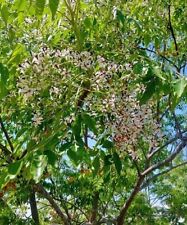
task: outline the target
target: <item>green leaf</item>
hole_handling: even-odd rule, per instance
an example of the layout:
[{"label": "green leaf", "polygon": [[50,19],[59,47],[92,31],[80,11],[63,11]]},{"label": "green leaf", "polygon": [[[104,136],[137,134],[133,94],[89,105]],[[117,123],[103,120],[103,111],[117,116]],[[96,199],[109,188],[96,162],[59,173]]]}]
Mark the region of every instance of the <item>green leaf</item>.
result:
[{"label": "green leaf", "polygon": [[108,167],[108,166],[112,165],[112,155],[108,154],[109,155],[105,155],[104,160],[104,167]]},{"label": "green leaf", "polygon": [[44,171],[47,165],[48,160],[46,155],[34,155],[33,158],[32,163],[31,161],[30,172],[33,178],[36,182],[39,182],[40,179],[43,174]]},{"label": "green leaf", "polygon": [[56,161],[57,163],[58,157],[57,156],[54,152],[50,150],[46,150],[45,152],[44,150],[44,154],[47,156],[48,160],[48,163],[53,166],[55,166]]},{"label": "green leaf", "polygon": [[133,72],[136,74],[141,74],[143,69],[143,65],[140,63],[136,63],[133,68]]},{"label": "green leaf", "polygon": [[60,151],[65,151],[71,148],[72,147],[72,143],[70,142],[69,142],[62,144],[60,147]]},{"label": "green leaf", "polygon": [[36,0],[36,14],[41,16],[43,13],[45,5],[45,0]]},{"label": "green leaf", "polygon": [[150,43],[151,41],[151,38],[149,34],[147,32],[144,36],[144,42],[147,47]]},{"label": "green leaf", "polygon": [[84,21],[84,24],[86,28],[90,28],[92,25],[92,23],[89,17],[86,17]]},{"label": "green leaf", "polygon": [[114,151],[113,158],[113,159],[117,173],[120,174],[122,169],[122,164],[118,154],[115,152]]},{"label": "green leaf", "polygon": [[23,161],[17,161],[13,163],[12,163],[8,166],[8,170],[9,174],[14,175],[16,176],[20,171],[21,170]]},{"label": "green leaf", "polygon": [[0,100],[4,98],[8,93],[7,86],[7,80],[9,75],[9,71],[8,70],[4,65],[0,63]]},{"label": "green leaf", "polygon": [[116,13],[117,17],[117,20],[123,24],[124,24],[125,20],[125,17],[123,13],[119,10],[117,10],[117,15]]},{"label": "green leaf", "polygon": [[67,154],[71,161],[73,161],[76,165],[78,162],[79,158],[76,152],[71,149],[70,148],[67,152]]},{"label": "green leaf", "polygon": [[153,67],[152,69],[154,74],[159,78],[162,80],[167,80],[163,77],[161,69],[158,67]]},{"label": "green leaf", "polygon": [[81,117],[82,116],[78,115],[72,127],[72,130],[76,140],[79,140],[80,139],[81,131]]},{"label": "green leaf", "polygon": [[19,11],[24,11],[26,6],[27,6],[27,1],[25,0],[16,0],[14,4],[16,9]]},{"label": "green leaf", "polygon": [[0,80],[3,80],[3,82],[6,82],[8,78],[9,72],[7,67],[5,67],[1,62],[0,64]]},{"label": "green leaf", "polygon": [[148,101],[154,94],[156,89],[157,81],[156,79],[153,79],[149,82],[148,82],[145,90],[141,98],[140,99],[140,104],[144,104],[148,102]]},{"label": "green leaf", "polygon": [[96,122],[93,117],[92,117],[88,114],[83,114],[82,117],[83,117],[83,121],[85,124],[90,130],[91,131],[95,134],[97,134],[96,123]]},{"label": "green leaf", "polygon": [[49,7],[51,11],[52,15],[52,19],[54,19],[55,16],[58,8],[59,2],[59,0],[49,0]]},{"label": "green leaf", "polygon": [[99,156],[96,156],[93,161],[93,164],[92,164],[94,168],[94,173],[97,174],[98,170],[99,172],[100,166],[100,160]]},{"label": "green leaf", "polygon": [[1,189],[9,182],[10,178],[9,174],[8,174],[7,170],[3,170],[3,172],[1,169],[0,183],[0,189]]},{"label": "green leaf", "polygon": [[109,149],[113,148],[113,142],[112,142],[108,140],[105,139],[101,141],[102,148],[103,147],[107,149]]},{"label": "green leaf", "polygon": [[6,25],[7,25],[8,20],[9,16],[9,14],[8,7],[5,5],[3,5],[1,9],[1,14],[2,18]]},{"label": "green leaf", "polygon": [[13,51],[9,60],[8,63],[8,64],[12,65],[10,64],[16,64],[16,66],[20,63],[26,54],[25,46],[21,44],[17,44],[17,45]]},{"label": "green leaf", "polygon": [[174,84],[174,90],[177,97],[180,98],[184,92],[187,85],[187,79],[183,77],[181,78],[179,78]]}]

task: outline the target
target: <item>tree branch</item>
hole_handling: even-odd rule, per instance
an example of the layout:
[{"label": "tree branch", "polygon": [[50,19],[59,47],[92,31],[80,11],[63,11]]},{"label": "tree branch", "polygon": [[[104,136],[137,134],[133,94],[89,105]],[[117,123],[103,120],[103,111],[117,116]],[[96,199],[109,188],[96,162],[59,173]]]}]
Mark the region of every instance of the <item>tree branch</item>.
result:
[{"label": "tree branch", "polygon": [[147,187],[150,183],[150,182],[154,180],[158,177],[170,172],[175,169],[183,166],[187,164],[187,161],[184,162],[179,164],[171,167],[166,170],[163,171],[157,174],[156,174],[153,176],[147,179],[145,183],[143,183],[140,189],[142,190],[143,189]]},{"label": "tree branch", "polygon": [[93,198],[93,202],[91,215],[90,220],[91,224],[93,225],[97,224],[97,223],[96,219],[98,210],[99,196],[99,192],[95,192]]},{"label": "tree branch", "polygon": [[62,212],[60,208],[51,196],[44,188],[41,184],[38,184],[34,185],[34,187],[35,191],[39,193],[48,200],[51,205],[56,212],[61,218],[65,225],[69,225],[71,224],[68,218],[65,213]]},{"label": "tree branch", "polygon": [[176,115],[174,111],[173,114],[172,112],[175,122],[175,126],[177,131],[176,131],[178,135],[180,138],[181,140],[183,136],[181,131],[181,127],[179,123]]},{"label": "tree branch", "polygon": [[145,176],[152,172],[153,171],[160,168],[161,167],[172,161],[183,149],[186,146],[187,138],[183,138],[182,142],[179,144],[175,151],[164,160],[151,166],[144,170],[144,172],[139,176],[136,184],[134,187],[134,188],[129,197],[121,209],[120,212],[119,216],[117,218],[117,225],[123,225],[124,223],[124,221],[127,211],[129,208],[132,202],[140,190],[143,182],[145,178]]},{"label": "tree branch", "polygon": [[62,197],[61,196],[57,197],[56,197],[52,195],[53,199],[57,200],[58,201],[64,201],[62,202],[66,203],[71,206],[75,209],[78,209],[76,210],[80,211],[81,214],[85,216],[85,217],[89,222],[89,218],[86,214],[81,208],[74,204],[66,200]]},{"label": "tree branch", "polygon": [[14,151],[14,148],[12,144],[11,140],[5,127],[1,117],[0,118],[0,125],[3,132],[9,145],[12,152]]},{"label": "tree branch", "polygon": [[174,40],[175,48],[177,55],[179,55],[177,42],[176,39],[174,32],[174,31],[171,21],[171,5],[169,1],[168,10],[168,18],[169,22],[168,20],[169,25],[169,29],[170,29],[173,40]]},{"label": "tree branch", "polygon": [[[150,150],[147,156],[148,159],[150,159],[158,152],[162,149],[168,146],[168,145],[181,138],[181,137],[178,133],[176,136],[172,138],[163,145],[162,146],[158,148],[153,151],[150,152]],[[181,131],[181,132],[183,135],[186,131],[187,133],[187,129],[183,129],[185,130]]]},{"label": "tree branch", "polygon": [[144,176],[139,176],[136,184],[128,199],[121,209],[120,212],[119,216],[117,218],[117,225],[123,225],[124,223],[124,221],[127,211],[129,208],[132,202],[138,193],[140,189],[140,187],[144,179]]},{"label": "tree branch", "polygon": [[29,199],[30,204],[31,212],[32,217],[36,225],[39,225],[40,224],[39,219],[38,211],[37,206],[35,194],[35,192],[31,187]]},{"label": "tree branch", "polygon": [[173,160],[183,149],[186,145],[186,143],[187,139],[186,141],[183,137],[183,140],[178,146],[175,151],[164,160],[151,166],[145,170],[142,174],[142,176],[144,176],[152,172],[153,170],[158,169],[163,166],[167,164]]},{"label": "tree branch", "polygon": [[159,57],[160,57],[164,59],[175,67],[177,70],[178,72],[179,68],[178,67],[173,61],[161,54],[159,54],[155,51],[151,49],[143,47],[138,46],[139,49],[147,51],[152,53]]}]

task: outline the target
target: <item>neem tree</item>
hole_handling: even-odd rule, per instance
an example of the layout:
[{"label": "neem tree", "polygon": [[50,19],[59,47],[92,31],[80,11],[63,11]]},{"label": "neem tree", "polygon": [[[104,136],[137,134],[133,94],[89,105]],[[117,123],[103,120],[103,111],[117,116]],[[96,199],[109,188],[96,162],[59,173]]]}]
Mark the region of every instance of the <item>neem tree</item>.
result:
[{"label": "neem tree", "polygon": [[[174,169],[179,168],[187,163],[184,151],[187,144],[185,113],[187,80],[185,76],[186,64],[186,37],[185,4],[183,0],[173,1],[102,1],[38,0],[34,1],[22,0],[9,1],[1,0],[0,41],[1,48],[0,63],[0,90],[1,108],[0,123],[1,127],[0,140],[1,157],[0,162],[1,208],[2,206],[1,220],[3,224],[49,224],[53,223],[74,224],[176,224],[185,220],[184,208],[172,207],[171,192],[179,188],[172,183],[178,172],[164,180],[164,176]],[[165,204],[174,215],[165,219],[157,217],[164,212],[164,208],[160,212],[150,199],[155,196],[161,201],[163,193],[167,194]],[[163,182],[169,179],[170,188]],[[179,184],[184,188],[183,180]],[[180,200],[176,197],[175,202]]]}]

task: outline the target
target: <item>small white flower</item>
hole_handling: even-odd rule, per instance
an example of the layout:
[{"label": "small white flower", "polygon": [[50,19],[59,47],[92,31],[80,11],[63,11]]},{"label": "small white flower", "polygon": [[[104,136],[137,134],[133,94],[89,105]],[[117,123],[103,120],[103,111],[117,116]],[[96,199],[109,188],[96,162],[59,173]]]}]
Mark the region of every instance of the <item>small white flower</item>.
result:
[{"label": "small white flower", "polygon": [[50,90],[51,95],[52,94],[56,94],[57,96],[60,92],[60,89],[56,87],[52,87]]},{"label": "small white flower", "polygon": [[115,18],[116,20],[117,11],[117,7],[115,6],[113,6],[112,12],[114,20]]},{"label": "small white flower", "polygon": [[40,113],[36,112],[38,113],[35,113],[33,118],[32,121],[35,127],[36,126],[37,126],[41,124],[43,120],[43,118]]}]

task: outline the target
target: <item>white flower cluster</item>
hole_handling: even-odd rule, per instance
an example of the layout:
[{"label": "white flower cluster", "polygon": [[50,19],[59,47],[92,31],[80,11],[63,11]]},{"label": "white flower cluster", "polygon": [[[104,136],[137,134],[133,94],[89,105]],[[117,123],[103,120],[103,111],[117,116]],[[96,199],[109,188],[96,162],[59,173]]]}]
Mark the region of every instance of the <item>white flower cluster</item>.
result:
[{"label": "white flower cluster", "polygon": [[162,136],[160,126],[157,121],[155,117],[155,113],[153,111],[153,104],[151,103],[144,105],[140,105],[140,104],[136,97],[137,93],[141,91],[139,85],[131,91],[127,89],[119,96],[114,99],[116,99],[115,104],[115,108],[113,108],[113,112],[115,116],[115,118],[112,123],[113,138],[116,144],[120,149],[128,152],[134,159],[137,154],[134,150],[141,139],[149,145],[149,148],[156,148]]},{"label": "white flower cluster", "polygon": [[[25,61],[20,68],[21,76],[18,82],[19,93],[24,96],[25,101],[29,100],[34,96],[38,96],[38,102],[41,98],[40,93],[46,90],[49,94],[48,101],[50,101],[49,106],[54,108],[62,104],[65,92],[68,87],[68,100],[73,105],[73,101],[77,100],[77,95],[79,95],[82,81],[81,79],[85,78],[85,80],[89,79],[90,83],[90,94],[84,100],[89,109],[93,112],[111,113],[113,119],[106,124],[111,131],[112,129],[113,138],[118,148],[126,151],[132,150],[138,143],[142,137],[152,147],[156,147],[158,138],[160,134],[160,128],[156,121],[152,108],[153,108],[152,104],[141,106],[136,98],[137,94],[142,91],[142,87],[133,85],[131,85],[132,81],[137,78],[133,74],[130,63],[120,64],[108,60],[101,55],[95,56],[88,51],[80,52],[74,51],[70,49],[59,50],[55,50],[47,48],[42,48],[39,53],[34,55],[31,62]],[[43,120],[41,114],[37,113],[34,115],[33,122],[35,126],[39,125]],[[77,74],[75,79],[72,75]],[[44,102],[46,106],[48,103]]]},{"label": "white flower cluster", "polygon": [[[31,61],[26,60],[24,63],[22,63],[19,69],[21,76],[17,84],[19,91],[23,96],[25,100],[29,100],[33,96],[43,89],[48,85],[50,86],[50,94],[60,95],[62,89],[59,84],[60,84],[59,80],[62,80],[68,76],[72,75],[73,68],[68,68],[67,63],[71,64],[76,68],[80,68],[84,71],[90,71],[92,68],[92,85],[93,89],[98,90],[103,87],[103,83],[110,79],[111,76],[116,73],[131,69],[131,64],[120,65],[110,61],[107,61],[104,57],[100,56],[94,57],[91,53],[87,51],[79,52],[74,51],[70,49],[58,50],[52,50],[48,48],[40,48],[39,54],[34,54]],[[64,58],[65,62],[62,62]]]}]

